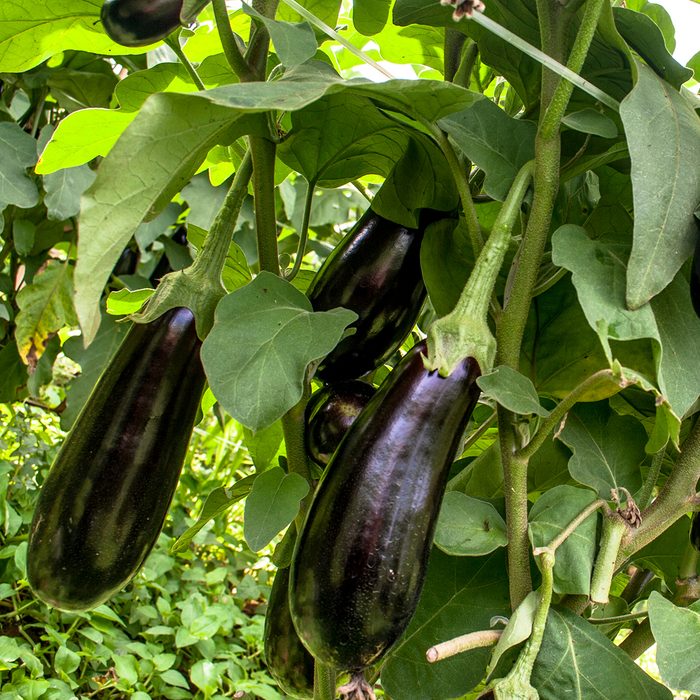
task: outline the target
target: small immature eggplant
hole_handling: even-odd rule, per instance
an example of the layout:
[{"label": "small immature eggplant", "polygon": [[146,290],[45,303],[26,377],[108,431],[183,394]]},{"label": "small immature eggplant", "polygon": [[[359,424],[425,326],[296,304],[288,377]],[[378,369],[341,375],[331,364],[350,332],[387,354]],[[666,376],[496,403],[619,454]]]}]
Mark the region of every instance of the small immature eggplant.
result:
[{"label": "small immature eggplant", "polygon": [[166,37],[181,25],[180,16],[184,0],[105,0],[101,10],[101,19],[106,33],[115,42],[128,47],[136,47],[152,44]]},{"label": "small immature eggplant", "polygon": [[352,673],[356,682],[360,671],[378,661],[400,637],[414,613],[425,577],[428,557],[447,477],[463,432],[480,393],[476,381],[480,373],[477,362],[469,357],[446,378],[424,367],[425,343],[419,343],[404,357],[357,418],[330,461],[311,504],[293,556],[290,581],[290,603],[292,618],[303,643],[319,661]]},{"label": "small immature eggplant", "polygon": [[265,620],[264,639],[265,657],[268,669],[281,688],[286,694],[296,698],[312,698],[314,683],[314,659],[301,642],[294,628],[289,610],[288,593],[289,567],[277,570],[271,591]]},{"label": "small immature eggplant", "polygon": [[692,262],[690,284],[690,291],[692,304],[697,315],[700,319],[700,222],[698,225],[698,233],[695,250]]},{"label": "small immature eggplant", "polygon": [[363,381],[352,380],[329,385],[318,391],[311,397],[306,410],[306,427],[305,436],[308,455],[321,467],[325,467],[349,428],[376,391],[373,386]]},{"label": "small immature eggplant", "polygon": [[690,533],[690,541],[694,548],[700,553],[700,516],[697,511],[693,516],[691,528]]},{"label": "small immature eggplant", "polygon": [[315,311],[325,311],[337,307],[346,307],[360,316],[350,327],[356,331],[341,341],[319,366],[317,374],[324,382],[334,383],[342,380],[355,379],[373,370],[388,358],[403,342],[415,323],[426,295],[420,267],[420,249],[424,231],[430,221],[428,217],[423,217],[426,223],[416,230],[391,222],[369,209],[328,257],[312,281],[307,294]]},{"label": "small immature eggplant", "polygon": [[205,378],[199,357],[200,343],[195,331],[194,316],[187,308],[173,309],[149,324],[134,324],[99,380],[66,439],[42,487],[31,524],[27,560],[29,582],[37,596],[50,605],[65,610],[83,610],[99,605],[120,589],[135,575],[156,542],[177,484],[198,409]]}]

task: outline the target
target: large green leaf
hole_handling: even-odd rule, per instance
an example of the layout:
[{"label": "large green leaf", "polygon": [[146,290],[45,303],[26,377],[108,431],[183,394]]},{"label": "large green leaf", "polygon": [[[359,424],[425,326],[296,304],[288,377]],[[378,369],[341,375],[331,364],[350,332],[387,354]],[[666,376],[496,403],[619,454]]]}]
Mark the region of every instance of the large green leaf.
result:
[{"label": "large green leaf", "polygon": [[638,566],[650,569],[665,582],[666,586],[671,590],[675,590],[675,583],[679,577],[681,560],[689,541],[690,518],[683,516],[651,542],[633,555],[632,560]]},{"label": "large green leaf", "polygon": [[526,415],[531,414],[545,416],[549,414],[540,404],[535,388],[530,379],[509,367],[502,365],[495,368],[489,373],[478,378],[477,383],[485,396],[490,397],[509,410],[513,412]]},{"label": "large green leaf", "polygon": [[686,99],[643,64],[638,64],[638,82],[621,104],[620,111],[631,156],[634,199],[634,239],[627,272],[626,299],[630,308],[639,308],[668,285],[692,250],[697,233],[693,213],[700,200],[700,169],[696,166],[700,159],[700,119]]},{"label": "large green leaf", "polygon": [[533,158],[536,127],[533,122],[512,118],[490,100],[482,99],[466,109],[442,119],[440,125],[455,141],[468,158],[486,172],[484,191],[495,199],[504,200],[520,167]]},{"label": "large green leaf", "polygon": [[568,689],[567,696],[579,700],[609,700],[628,697],[637,700],[671,700],[672,693],[645,673],[630,657],[612,643],[609,639],[586,620],[565,609],[552,609],[549,614],[541,649],[537,657],[532,674],[532,683],[539,693],[540,700],[562,700],[562,689]]},{"label": "large green leaf", "polygon": [[117,54],[142,53],[144,48],[132,49],[116,45],[102,30],[99,18],[103,0],[65,0],[59,3],[52,0],[37,0],[31,3],[19,2],[0,2],[0,72],[22,72],[36,66],[49,57],[66,50],[78,50],[103,54]]},{"label": "large green leaf", "polygon": [[387,21],[391,4],[391,0],[354,0],[353,5],[353,23],[358,31],[362,34],[367,35],[374,35],[381,31]]},{"label": "large green leaf", "polygon": [[[589,490],[561,484],[545,492],[534,504],[529,515],[529,536],[533,547],[547,546],[569,523],[595,499],[595,494]],[[556,551],[554,571],[554,590],[558,593],[580,594],[588,595],[590,587],[590,579],[595,554],[597,515],[593,514],[581,523],[576,529]]]},{"label": "large green leaf", "polygon": [[326,355],[337,344],[344,330],[357,316],[354,312],[341,308],[326,312],[313,312],[309,300],[289,283],[270,273],[263,272],[248,285],[224,297],[217,307],[215,322],[202,347],[202,361],[213,393],[224,408],[244,425],[255,431],[272,424],[301,399],[305,373],[308,365]]},{"label": "large green leaf", "polygon": [[630,416],[621,416],[611,411],[607,402],[579,403],[568,414],[564,427],[558,436],[573,452],[568,467],[573,479],[594,489],[601,498],[609,499],[611,489],[624,487],[634,494],[641,486],[641,465],[645,457],[646,432],[639,422]]},{"label": "large green leaf", "polygon": [[298,513],[301,500],[305,497],[309,489],[307,481],[297,473],[285,474],[281,468],[276,467],[259,474],[256,478],[251,491],[246,500],[244,518],[244,536],[250,548],[254,551],[258,551],[268,544],[281,530],[288,526]]},{"label": "large green leaf", "polygon": [[94,182],[95,174],[88,166],[84,165],[71,168],[63,169],[44,176],[45,197],[44,202],[47,208],[48,217],[58,221],[62,221],[78,215],[80,211],[80,198],[87,188]]},{"label": "large green leaf", "polygon": [[690,609],[678,607],[654,590],[649,597],[649,619],[657,648],[656,658],[660,674],[665,683],[674,689],[700,693],[700,613]]},{"label": "large green leaf", "polygon": [[27,173],[27,168],[35,164],[37,159],[36,148],[36,141],[17,124],[10,122],[1,122],[0,127],[0,161],[2,165],[0,172],[0,213],[7,205],[12,204],[22,208],[28,208],[33,206],[39,201],[39,193],[36,186]]},{"label": "large green leaf", "polygon": [[485,557],[450,557],[434,549],[431,556],[425,585],[415,614],[407,630],[389,656],[382,670],[382,685],[391,697],[415,700],[441,700],[463,696],[483,679],[489,659],[489,649],[480,649],[461,654],[432,665],[427,662],[424,652],[435,644],[472,631],[488,629],[493,615],[509,614],[507,579],[503,554],[499,551]]}]

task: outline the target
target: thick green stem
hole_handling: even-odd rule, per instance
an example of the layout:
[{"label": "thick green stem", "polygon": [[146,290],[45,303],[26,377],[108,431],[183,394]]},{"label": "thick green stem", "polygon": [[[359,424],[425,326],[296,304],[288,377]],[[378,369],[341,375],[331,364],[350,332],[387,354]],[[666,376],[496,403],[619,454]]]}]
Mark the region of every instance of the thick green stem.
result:
[{"label": "thick green stem", "polygon": [[488,324],[488,310],[499,272],[509,246],[512,229],[519,214],[522,201],[530,183],[533,163],[529,162],[521,168],[495,221],[490,236],[480,252],[469,278],[452,312],[434,322],[428,332],[428,365],[433,369],[437,369],[446,377],[465,357],[473,357],[478,361],[482,374],[490,370],[495,353],[495,341]]},{"label": "thick green stem", "polygon": [[468,174],[461,164],[459,159],[452,146],[447,135],[437,127],[431,127],[435,138],[445,157],[458,191],[473,252],[476,257],[483,246],[483,239],[479,222],[477,217],[476,210],[469,185]]},{"label": "thick green stem", "polygon": [[179,306],[186,306],[194,312],[198,335],[202,338],[206,337],[213,324],[216,305],[226,292],[222,282],[222,273],[241,207],[248,190],[248,185],[252,172],[252,160],[248,152],[240,165],[222,205],[214,220],[206,238],[193,263],[188,268],[165,275],[162,279],[155,294],[150,298],[144,310],[131,317],[138,322],[145,323],[153,320],[172,308]]},{"label": "thick green stem", "polygon": [[[255,76],[256,80],[265,80],[270,38],[267,28],[260,21],[253,21],[251,28],[251,33],[245,57],[246,64],[249,66]],[[279,0],[253,0],[252,7],[260,14],[267,18],[274,19],[279,2]]]},{"label": "thick green stem", "polygon": [[332,667],[321,664],[319,661],[316,661],[314,667],[314,689],[313,700],[334,700],[335,696],[335,672]]},{"label": "thick green stem", "polygon": [[616,385],[621,388],[612,371],[606,368],[597,372],[585,379],[557,404],[547,417],[543,419],[536,433],[527,445],[516,453],[519,458],[529,460],[542,446],[553,430],[559,426],[569,410],[587,393],[611,385]]},{"label": "thick green stem", "polygon": [[287,276],[288,281],[293,280],[299,272],[306,249],[310,216],[315,186],[313,182],[309,182],[305,199],[302,223],[299,235],[299,243],[297,252],[292,269]]},{"label": "thick green stem", "polygon": [[629,530],[623,539],[621,551],[618,560],[618,567],[627,558],[656,538],[682,516],[697,506],[696,489],[700,474],[700,420],[697,420],[681,447],[681,451],[672,471],[654,502],[643,512],[641,525],[635,530]]},{"label": "thick green stem", "polygon": [[250,82],[257,78],[246,61],[239,47],[231,27],[225,0],[212,0],[212,6],[219,36],[226,59],[232,69],[241,82]]},{"label": "thick green stem", "polygon": [[466,47],[463,51],[462,58],[456,74],[453,79],[453,83],[459,85],[468,89],[471,81],[471,75],[478,56],[478,46],[471,38],[466,45]]},{"label": "thick green stem", "polygon": [[627,529],[626,522],[616,513],[608,513],[604,519],[599,551],[596,560],[592,577],[590,597],[593,603],[604,604],[608,602],[610,586],[616,569],[616,563],[622,538]]},{"label": "thick green stem", "polygon": [[186,56],[180,46],[177,35],[169,35],[164,41],[174,52],[199,90],[205,90],[205,87],[195,68]]},{"label": "thick green stem", "polygon": [[250,145],[253,162],[253,180],[255,203],[255,213],[259,263],[260,271],[266,270],[276,275],[280,275],[278,255],[274,173],[276,147],[274,143],[262,137],[250,136]]},{"label": "thick green stem", "polygon": [[690,542],[686,546],[679,567],[679,579],[690,579],[698,576],[698,564],[700,560],[700,554]]},{"label": "thick green stem", "polygon": [[619,648],[629,655],[633,660],[642,655],[648,648],[652,646],[655,642],[651,629],[651,625],[648,618],[634,628],[630,634],[620,643]]},{"label": "thick green stem", "polygon": [[542,582],[539,591],[539,600],[533,621],[532,632],[525,646],[512,669],[505,678],[497,680],[490,686],[496,700],[512,700],[516,697],[520,700],[537,700],[539,696],[535,688],[531,686],[530,680],[533,668],[543,640],[548,613],[551,605],[553,590],[553,569],[555,561],[554,553],[545,550],[540,556],[540,566],[542,573]]},{"label": "thick green stem", "polygon": [[607,507],[607,502],[602,499],[597,499],[591,503],[585,508],[552,540],[547,545],[543,547],[536,548],[532,553],[536,556],[540,556],[546,549],[554,554],[556,551],[581,524],[599,510],[598,509]]}]

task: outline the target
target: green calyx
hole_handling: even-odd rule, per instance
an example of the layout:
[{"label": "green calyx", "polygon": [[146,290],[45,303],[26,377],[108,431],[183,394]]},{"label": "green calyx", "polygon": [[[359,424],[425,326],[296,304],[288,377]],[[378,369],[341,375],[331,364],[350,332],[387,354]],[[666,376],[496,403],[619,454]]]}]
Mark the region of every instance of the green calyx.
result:
[{"label": "green calyx", "polygon": [[448,376],[465,358],[472,357],[478,361],[481,373],[487,373],[492,368],[495,356],[496,342],[488,323],[488,310],[499,272],[509,246],[512,229],[519,214],[522,201],[531,181],[533,165],[532,160],[523,166],[516,177],[492,229],[491,234],[480,252],[470,276],[453,310],[435,322],[428,331],[428,356],[425,366],[431,370],[438,370],[442,376]]}]

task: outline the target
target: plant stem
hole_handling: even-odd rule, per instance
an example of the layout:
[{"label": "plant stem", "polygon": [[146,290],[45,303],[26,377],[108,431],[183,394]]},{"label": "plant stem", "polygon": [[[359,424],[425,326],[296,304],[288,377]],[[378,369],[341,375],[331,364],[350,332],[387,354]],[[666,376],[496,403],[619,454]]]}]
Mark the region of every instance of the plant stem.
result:
[{"label": "plant stem", "polygon": [[170,35],[165,39],[165,43],[171,48],[185,68],[192,80],[199,90],[205,90],[205,86],[196,70],[184,53],[179,43],[177,35]]},{"label": "plant stem", "polygon": [[678,579],[690,579],[698,576],[698,564],[700,560],[700,554],[690,542],[688,542],[684,551],[679,567]]},{"label": "plant stem", "polygon": [[552,431],[560,425],[566,414],[587,392],[613,384],[619,385],[612,371],[608,369],[599,371],[588,377],[580,383],[565,397],[557,404],[547,417],[543,419],[536,433],[527,445],[516,452],[517,456],[528,461],[543,445]]},{"label": "plant stem", "polygon": [[656,642],[652,634],[650,620],[647,618],[633,629],[631,633],[620,643],[619,648],[629,655],[632,660],[636,659]]},{"label": "plant stem", "polygon": [[463,52],[461,61],[456,74],[453,79],[453,83],[468,89],[471,81],[471,76],[478,54],[478,45],[470,38]]},{"label": "plant stem", "polygon": [[449,27],[445,29],[444,44],[444,80],[452,82],[458,70],[461,60],[463,47],[467,38],[465,34]]},{"label": "plant stem", "polygon": [[301,227],[299,234],[299,243],[297,252],[292,269],[287,276],[287,281],[292,281],[299,272],[305,252],[308,236],[309,221],[315,187],[314,183],[308,182],[304,206],[303,217]]},{"label": "plant stem", "polygon": [[648,584],[653,580],[654,576],[653,572],[649,570],[640,568],[636,570],[625,587],[620,597],[628,603],[631,603],[637,599]]},{"label": "plant stem", "polygon": [[626,523],[617,513],[611,512],[604,517],[600,547],[596,560],[591,581],[590,597],[592,602],[603,604],[608,603],[610,586],[616,569],[616,563],[622,538],[628,528]]},{"label": "plant stem", "polygon": [[593,617],[588,618],[588,622],[595,625],[614,624],[620,624],[626,622],[648,617],[648,611],[641,611],[643,612],[630,613],[618,616],[612,617],[597,618]]},{"label": "plant stem", "polygon": [[218,33],[222,46],[224,54],[230,66],[241,82],[249,82],[255,80],[255,75],[246,61],[241,51],[231,28],[225,0],[212,0],[212,5]]},{"label": "plant stem", "polygon": [[683,515],[694,508],[696,497],[696,489],[700,474],[700,420],[697,420],[681,447],[681,451],[672,471],[654,502],[642,512],[642,524],[635,530],[628,530],[623,540],[618,562],[618,567],[627,558],[656,538]]},{"label": "plant stem", "polygon": [[428,332],[428,365],[433,369],[438,369],[443,376],[447,376],[465,357],[475,357],[483,374],[490,370],[495,353],[495,341],[488,325],[488,310],[499,272],[509,246],[512,228],[519,214],[522,201],[531,181],[532,163],[528,162],[519,171],[493,225],[490,236],[479,254],[473,269],[455,306],[451,312],[433,323]]},{"label": "plant stem", "polygon": [[553,555],[557,548],[562,545],[575,530],[580,525],[593,514],[602,507],[607,507],[607,502],[602,499],[597,499],[590,504],[579,513],[556,537],[545,546],[534,549],[533,554],[538,556],[546,551],[550,551]]},{"label": "plant stem", "polygon": [[640,508],[645,508],[651,503],[654,488],[658,480],[666,450],[665,446],[653,455],[650,469],[638,498],[636,499]]},{"label": "plant stem", "polygon": [[276,147],[274,143],[264,138],[256,136],[250,136],[250,145],[253,162],[253,182],[255,198],[255,211],[259,264],[259,269],[269,271],[276,275],[280,275],[278,258],[276,212],[274,188],[274,171]]},{"label": "plant stem", "polygon": [[429,648],[426,652],[426,658],[429,663],[433,663],[473,649],[491,646],[497,643],[504,632],[501,630],[484,630],[466,634],[438,644]]},{"label": "plant stem", "polygon": [[[245,57],[246,64],[249,66],[256,80],[265,80],[270,38],[267,28],[261,22],[253,20],[251,27],[251,33]],[[279,2],[279,0],[253,0],[252,7],[260,14],[267,18],[274,19]]]},{"label": "plant stem", "polygon": [[470,240],[475,257],[478,255],[483,245],[483,239],[474,204],[469,186],[469,182],[466,170],[461,165],[447,135],[436,126],[432,126],[431,130],[438,144],[446,159],[459,194],[461,205],[465,216],[465,220]]},{"label": "plant stem", "polygon": [[321,664],[317,659],[314,665],[314,689],[313,700],[334,700],[335,696],[335,672],[332,667]]}]

